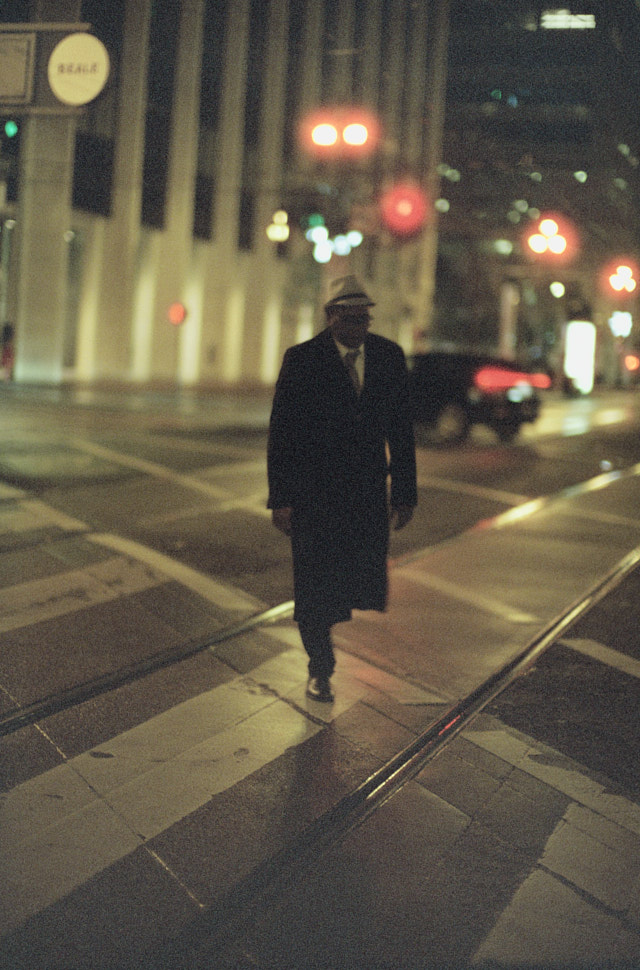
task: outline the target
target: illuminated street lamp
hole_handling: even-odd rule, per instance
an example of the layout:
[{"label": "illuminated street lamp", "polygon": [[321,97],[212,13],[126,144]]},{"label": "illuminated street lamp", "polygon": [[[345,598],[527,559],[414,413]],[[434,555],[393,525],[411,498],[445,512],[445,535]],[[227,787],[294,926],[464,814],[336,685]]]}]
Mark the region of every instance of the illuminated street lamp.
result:
[{"label": "illuminated street lamp", "polygon": [[566,220],[554,215],[545,215],[539,219],[534,230],[526,236],[526,244],[530,253],[537,257],[559,261],[570,258],[574,255],[577,248],[575,230],[571,224]]},{"label": "illuminated street lamp", "polygon": [[540,221],[539,227],[539,231],[530,235],[527,240],[530,248],[533,252],[539,255],[547,252],[559,255],[565,251],[567,246],[567,241],[565,236],[560,233],[558,223],[549,217]]},{"label": "illuminated street lamp", "polygon": [[302,149],[313,156],[327,160],[336,160],[342,158],[369,157],[378,146],[380,136],[380,124],[376,115],[367,109],[354,106],[335,106],[312,111],[303,118],[299,127],[299,141]]},{"label": "illuminated street lamp", "polygon": [[609,296],[619,300],[631,297],[637,289],[640,272],[638,264],[627,256],[618,257],[608,262],[601,270],[600,281],[602,289]]},{"label": "illuminated street lamp", "polygon": [[634,277],[632,268],[626,265],[620,265],[616,267],[615,272],[609,275],[609,283],[614,292],[621,292],[631,293],[636,289],[637,283]]}]

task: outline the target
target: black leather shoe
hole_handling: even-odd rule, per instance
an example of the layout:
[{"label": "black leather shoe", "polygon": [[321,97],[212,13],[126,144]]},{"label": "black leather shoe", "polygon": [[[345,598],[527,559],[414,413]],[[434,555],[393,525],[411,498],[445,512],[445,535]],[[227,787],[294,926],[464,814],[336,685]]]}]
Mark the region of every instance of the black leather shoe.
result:
[{"label": "black leather shoe", "polygon": [[329,677],[309,677],[306,693],[307,697],[320,702],[331,702],[335,699],[330,686]]}]

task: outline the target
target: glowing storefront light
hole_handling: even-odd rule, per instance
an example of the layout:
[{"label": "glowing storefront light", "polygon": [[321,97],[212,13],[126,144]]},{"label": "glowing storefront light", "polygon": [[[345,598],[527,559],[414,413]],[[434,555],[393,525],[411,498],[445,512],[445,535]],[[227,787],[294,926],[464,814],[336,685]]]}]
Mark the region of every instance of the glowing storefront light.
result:
[{"label": "glowing storefront light", "polygon": [[630,335],[632,328],[632,313],[625,311],[614,311],[608,321],[612,334],[616,337],[621,338],[625,338]]},{"label": "glowing storefront light", "polygon": [[564,373],[572,382],[577,391],[583,394],[589,394],[593,388],[595,365],[596,331],[595,325],[591,321],[574,320],[567,323],[565,337]]},{"label": "glowing storefront light", "polygon": [[554,9],[541,12],[541,27],[544,29],[592,29],[596,27],[595,15],[591,14],[572,14],[569,9]]}]

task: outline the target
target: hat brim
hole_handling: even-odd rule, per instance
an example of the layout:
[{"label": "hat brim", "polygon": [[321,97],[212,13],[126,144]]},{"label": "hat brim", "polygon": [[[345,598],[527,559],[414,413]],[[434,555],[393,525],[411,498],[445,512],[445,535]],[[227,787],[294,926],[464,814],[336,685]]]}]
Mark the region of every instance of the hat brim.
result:
[{"label": "hat brim", "polygon": [[338,298],[328,301],[325,305],[325,309],[358,309],[375,306],[375,303],[367,296],[363,294],[361,295],[352,295]]}]

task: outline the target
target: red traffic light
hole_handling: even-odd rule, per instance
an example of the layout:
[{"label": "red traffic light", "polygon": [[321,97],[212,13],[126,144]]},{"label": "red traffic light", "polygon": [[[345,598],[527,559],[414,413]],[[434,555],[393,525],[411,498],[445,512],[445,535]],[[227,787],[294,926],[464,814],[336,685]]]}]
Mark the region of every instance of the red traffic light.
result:
[{"label": "red traffic light", "polygon": [[532,256],[555,262],[567,261],[576,254],[578,247],[578,242],[575,228],[571,222],[562,216],[551,213],[540,217],[535,224],[534,228],[529,230],[525,236],[525,250]]},{"label": "red traffic light", "polygon": [[408,237],[415,235],[421,231],[427,221],[428,213],[428,199],[426,193],[419,184],[411,181],[397,183],[382,194],[379,202],[381,219],[385,227],[397,236]]},{"label": "red traffic light", "polygon": [[299,139],[301,147],[307,152],[321,158],[356,157],[370,155],[377,147],[380,137],[380,124],[376,114],[364,108],[336,106],[315,110],[304,117],[299,127]]}]

